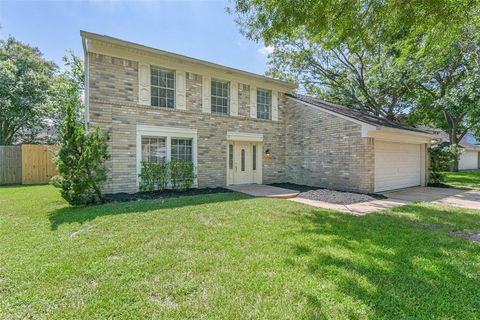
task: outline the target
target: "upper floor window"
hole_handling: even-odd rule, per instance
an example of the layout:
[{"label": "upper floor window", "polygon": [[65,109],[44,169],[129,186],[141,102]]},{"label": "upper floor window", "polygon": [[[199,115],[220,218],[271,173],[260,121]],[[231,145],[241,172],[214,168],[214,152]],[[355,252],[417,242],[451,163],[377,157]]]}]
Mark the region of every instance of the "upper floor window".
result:
[{"label": "upper floor window", "polygon": [[166,108],[175,108],[175,72],[171,70],[168,70],[155,67],[151,67],[151,105]]},{"label": "upper floor window", "polygon": [[269,90],[261,89],[257,89],[257,118],[260,119],[270,119],[271,113],[271,103],[272,105],[271,91]]},{"label": "upper floor window", "polygon": [[215,114],[223,114],[228,115],[229,113],[230,96],[229,89],[229,82],[217,80],[211,80],[211,112]]}]

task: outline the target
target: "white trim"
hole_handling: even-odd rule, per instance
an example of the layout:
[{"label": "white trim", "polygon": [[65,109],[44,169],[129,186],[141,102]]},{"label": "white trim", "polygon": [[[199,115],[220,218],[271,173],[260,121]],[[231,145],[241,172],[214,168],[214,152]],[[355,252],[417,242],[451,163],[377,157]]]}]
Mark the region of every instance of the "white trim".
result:
[{"label": "white trim", "polygon": [[238,114],[238,87],[239,83],[235,81],[231,81],[230,84],[230,115],[233,116],[237,116]]},{"label": "white trim", "polygon": [[229,145],[233,145],[233,153],[235,158],[236,148],[236,143],[248,142],[251,148],[252,156],[253,154],[253,145],[256,145],[256,169],[254,170],[252,169],[252,175],[253,183],[259,184],[263,184],[263,142],[253,141],[247,141],[243,140],[239,141],[234,140],[232,141],[228,141],[227,145],[226,170],[226,185],[228,186],[234,184],[235,174],[234,170],[235,164],[233,169],[229,169]]},{"label": "white trim", "polygon": [[378,130],[391,132],[400,134],[404,134],[414,136],[423,137],[427,139],[425,143],[431,143],[432,138],[433,139],[438,139],[438,136],[434,134],[419,132],[402,129],[398,128],[394,128],[382,126],[380,126],[376,129]]},{"label": "white trim", "polygon": [[[166,157],[167,162],[171,160],[171,138],[192,138],[192,161],[195,167],[195,170],[198,170],[197,166],[198,162],[197,149],[197,129],[170,127],[166,127],[146,125],[136,125],[136,177],[137,189],[139,185],[139,178],[138,176],[141,170],[141,157],[142,153],[141,146],[141,136],[152,136],[165,137],[166,139],[167,156]],[[192,187],[198,187],[197,179],[196,178]]]},{"label": "white trim", "polygon": [[255,86],[251,85],[250,88],[250,117],[256,119],[257,119],[257,89]]},{"label": "white trim", "polygon": [[278,121],[278,95],[277,91],[272,91],[272,95],[271,114],[271,120],[274,121]]},{"label": "white trim", "polygon": [[431,138],[427,136],[418,135],[412,132],[412,134],[403,130],[377,130],[368,132],[368,137],[374,138],[378,140],[381,140],[393,142],[399,142],[415,144],[425,144],[431,142]]},{"label": "white trim", "polygon": [[139,89],[138,95],[139,101],[137,102],[141,105],[146,105],[151,106],[151,74],[150,65],[145,63],[139,63],[138,68],[138,81]]},{"label": "white trim", "polygon": [[[196,66],[196,70],[209,68],[211,70],[210,74],[216,73],[223,76],[228,75],[240,82],[244,79],[250,79],[256,83],[263,84],[271,88],[279,88],[277,90],[289,92],[299,86],[297,84],[275,79],[245,71],[213,63],[206,61],[185,56],[135,43],[107,36],[84,31],[80,31],[82,38],[93,40],[93,45],[90,52],[95,52],[110,55],[114,53],[117,57],[130,59],[136,61],[141,61],[140,57],[151,60],[155,57],[173,60],[177,63],[187,64],[191,66]],[[193,69],[189,71],[199,74],[204,74],[204,72],[195,72]]]},{"label": "white trim", "polygon": [[314,109],[319,110],[326,113],[343,119],[357,124],[361,126],[361,137],[367,137],[369,131],[377,130],[377,126],[372,125],[356,119],[348,117],[338,113],[320,107],[303,101],[292,97],[288,96],[288,98],[293,100],[304,105]]},{"label": "white trim", "polygon": [[202,111],[205,113],[211,113],[211,77],[207,76],[202,76]]},{"label": "white trim", "polygon": [[176,77],[175,82],[176,98],[175,105],[175,109],[182,110],[186,110],[186,72],[182,70],[175,70],[175,75]]},{"label": "white trim", "polygon": [[421,151],[421,161],[420,168],[421,172],[420,183],[421,186],[426,186],[427,180],[427,173],[428,169],[427,162],[427,152],[426,147],[427,149],[427,144],[423,144],[419,147],[421,148],[420,153]]},{"label": "white trim", "polygon": [[88,41],[86,38],[82,38],[82,42],[83,46],[85,63],[84,64],[84,71],[85,75],[84,84],[85,88],[84,93],[84,102],[85,106],[84,115],[85,128],[88,128],[89,120],[89,79],[90,75],[89,68],[89,60]]},{"label": "white trim", "polygon": [[236,132],[228,131],[227,134],[227,140],[230,141],[239,141],[258,142],[263,142],[263,134],[253,133]]}]

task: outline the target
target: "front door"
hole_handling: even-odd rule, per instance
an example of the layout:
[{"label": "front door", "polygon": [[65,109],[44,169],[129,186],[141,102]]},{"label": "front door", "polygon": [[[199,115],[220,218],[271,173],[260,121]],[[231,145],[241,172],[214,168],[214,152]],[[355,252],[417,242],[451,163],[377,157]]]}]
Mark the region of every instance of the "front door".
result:
[{"label": "front door", "polygon": [[234,161],[233,168],[233,184],[246,184],[254,182],[254,178],[252,164],[252,144],[248,142],[234,142],[234,150],[233,157]]}]

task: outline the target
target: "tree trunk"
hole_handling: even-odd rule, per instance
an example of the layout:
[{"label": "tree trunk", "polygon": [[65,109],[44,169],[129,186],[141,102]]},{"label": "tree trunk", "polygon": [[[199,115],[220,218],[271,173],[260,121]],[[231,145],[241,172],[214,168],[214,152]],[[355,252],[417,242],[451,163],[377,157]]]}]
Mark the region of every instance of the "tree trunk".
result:
[{"label": "tree trunk", "polygon": [[[455,153],[455,157],[453,162],[451,166],[451,171],[454,172],[458,172],[459,170],[459,155]],[[453,134],[451,139],[450,141],[452,146],[454,146],[458,148],[458,144],[459,142],[456,134]]]}]

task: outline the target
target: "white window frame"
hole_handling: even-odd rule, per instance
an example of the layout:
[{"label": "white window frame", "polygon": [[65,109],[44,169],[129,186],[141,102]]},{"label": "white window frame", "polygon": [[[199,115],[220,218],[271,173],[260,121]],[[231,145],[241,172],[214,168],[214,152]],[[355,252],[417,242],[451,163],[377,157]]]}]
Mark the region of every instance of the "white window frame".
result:
[{"label": "white window frame", "polygon": [[[142,136],[161,137],[166,137],[166,148],[167,152],[166,157],[166,162],[171,162],[171,139],[179,138],[182,139],[192,139],[192,161],[195,167],[195,175],[197,172],[197,165],[198,161],[197,156],[197,130],[195,129],[171,127],[167,127],[144,125],[137,125],[136,142],[137,143],[136,150],[136,177],[137,187],[139,187],[140,180],[138,175],[141,173],[142,149],[141,140]],[[195,179],[192,187],[198,187],[197,179]]]},{"label": "white window frame", "polygon": [[[218,115],[229,116],[231,111],[231,82],[227,80],[223,80],[215,78],[211,78],[210,83],[210,110],[211,114]],[[226,113],[215,112],[214,113],[212,109],[213,107],[213,99],[214,97],[218,99],[218,98],[222,99],[226,99],[227,103],[227,108]],[[227,86],[227,97],[220,96],[216,95],[213,94],[212,86],[212,82],[216,82],[224,84],[228,85]]]},{"label": "white window frame", "polygon": [[[150,65],[150,75],[149,73],[150,81],[150,106],[158,108],[167,109],[177,109],[177,79],[177,74],[176,70],[166,68],[159,66],[152,65],[151,67]],[[152,94],[153,90],[151,90],[155,87],[164,90],[173,90],[173,108],[170,108],[166,106],[165,107],[154,105],[152,103],[152,98],[153,100]],[[171,88],[166,87],[164,88],[159,85],[153,85],[151,81],[152,73],[154,69],[173,73],[173,89]],[[159,99],[160,101],[160,97],[156,97]]]},{"label": "white window frame", "polygon": [[[266,120],[272,120],[273,102],[273,94],[272,90],[270,90],[262,88],[257,88],[256,92],[256,96],[257,102],[256,100],[257,108],[257,113],[256,117],[257,119]],[[258,102],[259,96],[259,92],[263,92],[264,93],[269,94],[270,102],[270,104],[268,105],[262,103],[262,104]],[[260,109],[260,105],[268,106],[267,107],[267,111],[268,116],[267,118],[263,118],[259,117]]]}]

